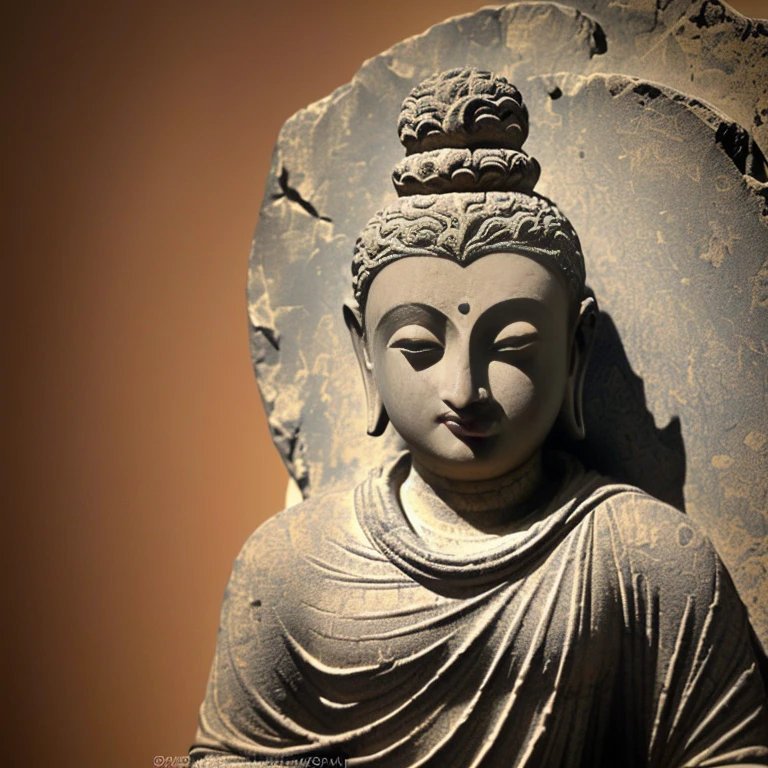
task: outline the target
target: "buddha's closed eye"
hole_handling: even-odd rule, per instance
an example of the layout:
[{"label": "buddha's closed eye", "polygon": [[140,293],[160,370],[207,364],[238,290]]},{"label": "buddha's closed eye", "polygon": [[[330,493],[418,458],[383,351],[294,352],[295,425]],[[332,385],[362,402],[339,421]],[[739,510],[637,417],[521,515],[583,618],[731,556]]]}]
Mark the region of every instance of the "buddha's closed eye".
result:
[{"label": "buddha's closed eye", "polygon": [[398,349],[408,354],[421,354],[431,352],[442,352],[443,348],[442,342],[428,329],[419,325],[408,325],[398,329],[391,337],[388,344],[389,348]]},{"label": "buddha's closed eye", "polygon": [[538,331],[533,325],[525,321],[519,321],[508,325],[496,336],[491,348],[492,353],[500,355],[517,355],[532,352],[538,341]]},{"label": "buddha's closed eye", "polygon": [[428,341],[404,339],[390,345],[391,348],[399,349],[406,354],[420,354],[442,352],[442,346],[438,343]]},{"label": "buddha's closed eye", "polygon": [[396,349],[401,352],[416,370],[421,370],[437,363],[442,357],[444,350],[444,344],[428,329],[419,325],[408,325],[397,330],[390,339],[388,345],[389,349]]}]

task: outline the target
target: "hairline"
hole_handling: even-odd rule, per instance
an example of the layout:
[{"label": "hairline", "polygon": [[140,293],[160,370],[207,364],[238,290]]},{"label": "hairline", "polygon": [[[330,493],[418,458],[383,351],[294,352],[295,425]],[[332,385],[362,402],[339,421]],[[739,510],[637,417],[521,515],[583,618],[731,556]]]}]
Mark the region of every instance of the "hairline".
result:
[{"label": "hairline", "polygon": [[569,304],[568,315],[569,328],[573,326],[578,316],[581,304],[586,295],[585,287],[582,287],[581,296],[575,296],[570,289],[568,282],[562,271],[549,260],[543,252],[525,249],[497,248],[491,246],[486,249],[473,253],[470,258],[462,258],[452,253],[428,251],[402,254],[396,256],[374,271],[363,295],[364,301],[360,307],[360,318],[362,331],[365,338],[367,326],[365,315],[367,311],[368,301],[368,295],[375,279],[387,266],[408,258],[430,257],[445,259],[465,268],[485,257],[496,254],[506,254],[517,255],[532,259],[556,276],[564,291]]}]

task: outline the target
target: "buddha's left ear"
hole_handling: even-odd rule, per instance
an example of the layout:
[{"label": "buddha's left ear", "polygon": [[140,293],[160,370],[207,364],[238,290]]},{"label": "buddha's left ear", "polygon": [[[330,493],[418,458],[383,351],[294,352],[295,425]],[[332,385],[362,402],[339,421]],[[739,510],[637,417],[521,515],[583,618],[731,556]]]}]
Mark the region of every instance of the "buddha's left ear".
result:
[{"label": "buddha's left ear", "polygon": [[373,373],[373,367],[369,357],[365,342],[361,312],[356,301],[351,300],[344,303],[343,311],[345,322],[349,331],[362,376],[366,396],[367,433],[372,436],[379,436],[385,431],[388,421],[388,417],[378,390]]},{"label": "buddha's left ear", "polygon": [[582,440],[586,434],[585,429],[582,398],[584,381],[590,354],[594,342],[597,320],[599,312],[595,298],[591,296],[582,300],[572,332],[568,376],[561,414],[562,423],[571,439]]}]

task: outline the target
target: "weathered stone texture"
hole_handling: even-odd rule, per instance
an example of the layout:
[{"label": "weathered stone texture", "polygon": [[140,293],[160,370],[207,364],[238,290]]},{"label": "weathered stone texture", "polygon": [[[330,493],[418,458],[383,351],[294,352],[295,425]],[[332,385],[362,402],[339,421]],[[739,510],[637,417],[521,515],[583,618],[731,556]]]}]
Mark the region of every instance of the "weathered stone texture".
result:
[{"label": "weathered stone texture", "polygon": [[502,74],[524,92],[532,129],[526,148],[543,166],[537,191],[555,200],[580,232],[589,281],[605,314],[586,389],[587,443],[580,451],[587,461],[680,506],[705,529],[728,566],[762,640],[768,645],[768,366],[768,210],[762,147],[768,147],[768,27],[762,22],[745,19],[715,0],[636,1],[631,8],[604,0],[565,0],[564,4],[521,2],[451,20],[366,62],[350,83],[289,119],[280,134],[253,247],[248,289],[253,360],[276,444],[305,495],[356,482],[397,450],[398,436],[366,437],[362,386],[341,314],[342,301],[351,294],[350,264],[355,239],[374,212],[396,196],[389,175],[403,153],[393,129],[403,97],[423,77],[455,66],[476,66]]}]

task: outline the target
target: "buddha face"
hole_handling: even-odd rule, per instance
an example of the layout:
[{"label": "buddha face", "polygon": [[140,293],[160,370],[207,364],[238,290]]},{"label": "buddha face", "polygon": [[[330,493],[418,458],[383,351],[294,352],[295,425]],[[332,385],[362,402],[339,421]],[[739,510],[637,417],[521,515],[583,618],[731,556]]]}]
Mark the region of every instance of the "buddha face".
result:
[{"label": "buddha face", "polygon": [[383,268],[372,282],[366,305],[365,331],[356,345],[370,397],[377,394],[393,425],[413,453],[414,460],[439,475],[459,479],[491,479],[520,466],[541,446],[573,389],[579,354],[576,332],[585,313],[584,305],[575,323],[565,286],[556,274],[529,257],[513,253],[495,253],[464,266],[444,258],[425,256],[403,258]]}]

